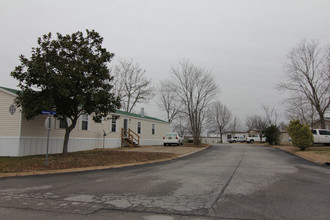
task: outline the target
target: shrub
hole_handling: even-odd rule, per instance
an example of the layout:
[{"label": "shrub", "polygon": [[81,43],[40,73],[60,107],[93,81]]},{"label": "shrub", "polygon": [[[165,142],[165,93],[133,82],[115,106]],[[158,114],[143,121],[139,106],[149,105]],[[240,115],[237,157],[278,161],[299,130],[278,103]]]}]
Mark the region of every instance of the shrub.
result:
[{"label": "shrub", "polygon": [[272,145],[278,145],[279,143],[280,132],[278,128],[276,126],[272,125],[270,126],[263,131],[263,135],[265,136],[268,143]]},{"label": "shrub", "polygon": [[299,120],[295,120],[291,121],[289,126],[288,128],[288,132],[292,139],[292,142],[294,146],[299,147],[302,151],[311,146],[312,146],[314,140],[313,139],[313,135],[308,125],[302,125]]}]

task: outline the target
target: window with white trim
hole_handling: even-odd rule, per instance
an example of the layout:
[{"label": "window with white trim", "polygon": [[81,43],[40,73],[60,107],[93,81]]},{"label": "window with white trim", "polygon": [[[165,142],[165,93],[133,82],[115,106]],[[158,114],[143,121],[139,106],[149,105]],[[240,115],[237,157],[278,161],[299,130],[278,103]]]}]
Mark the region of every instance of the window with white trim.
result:
[{"label": "window with white trim", "polygon": [[140,134],[141,134],[141,129],[142,131],[141,126],[141,122],[137,122],[137,133]]},{"label": "window with white trim", "polygon": [[104,117],[96,117],[95,119],[95,123],[103,124],[104,122]]},{"label": "window with white trim", "polygon": [[152,135],[155,135],[155,124],[152,124],[152,130],[151,131]]},{"label": "window with white trim", "polygon": [[116,132],[117,130],[117,120],[116,119],[112,119],[111,126],[111,132]]},{"label": "window with white trim", "polygon": [[67,119],[59,119],[59,129],[65,129],[66,128],[65,125],[65,120]]},{"label": "window with white trim", "polygon": [[81,125],[81,130],[88,130],[88,114],[84,114],[83,116],[82,114]]}]

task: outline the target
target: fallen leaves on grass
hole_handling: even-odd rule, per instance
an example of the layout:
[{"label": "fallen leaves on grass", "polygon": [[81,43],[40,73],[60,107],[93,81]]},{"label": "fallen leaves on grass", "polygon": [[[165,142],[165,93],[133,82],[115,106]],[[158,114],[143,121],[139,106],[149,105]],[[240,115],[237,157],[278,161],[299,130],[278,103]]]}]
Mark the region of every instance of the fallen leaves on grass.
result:
[{"label": "fallen leaves on grass", "polygon": [[315,162],[315,163],[324,164],[327,162],[330,162],[330,148],[328,147],[311,147],[304,151],[296,151],[296,154],[308,160]]},{"label": "fallen leaves on grass", "polygon": [[324,146],[318,147],[312,147],[308,148],[304,151],[299,150],[299,148],[291,146],[276,146],[277,148],[290,152],[299,156],[310,161],[321,164],[325,164],[326,162],[330,162],[330,147],[322,147]]},{"label": "fallen leaves on grass", "polygon": [[62,169],[101,166],[117,165],[142,162],[147,162],[161,159],[170,158],[176,155],[171,153],[147,152],[135,152],[119,151],[111,149],[96,149],[94,150],[69,153],[66,155],[59,154],[55,154],[49,155],[48,160],[48,166],[45,166],[45,155],[40,155],[20,157],[0,157],[0,173],[21,172],[37,171]]}]

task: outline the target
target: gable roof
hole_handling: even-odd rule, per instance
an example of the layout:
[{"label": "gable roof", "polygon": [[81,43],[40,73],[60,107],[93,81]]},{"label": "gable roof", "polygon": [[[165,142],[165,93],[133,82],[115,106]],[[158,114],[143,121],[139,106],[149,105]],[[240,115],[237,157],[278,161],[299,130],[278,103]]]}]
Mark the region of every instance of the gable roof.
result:
[{"label": "gable roof", "polygon": [[0,86],[0,90],[1,89],[7,92],[7,93],[11,93],[12,95],[16,95],[21,91],[13,89]]},{"label": "gable roof", "polygon": [[128,116],[133,117],[139,118],[141,119],[145,119],[161,122],[168,123],[168,122],[157,118],[148,116],[144,116],[144,117],[138,114],[132,113],[127,112],[119,110],[115,110],[117,111],[115,113]]}]

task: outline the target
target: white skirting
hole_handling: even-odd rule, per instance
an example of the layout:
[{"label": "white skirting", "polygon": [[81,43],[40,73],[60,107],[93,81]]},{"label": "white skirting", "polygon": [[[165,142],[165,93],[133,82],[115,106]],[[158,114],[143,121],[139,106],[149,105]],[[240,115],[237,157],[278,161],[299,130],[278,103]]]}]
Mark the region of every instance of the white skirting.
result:
[{"label": "white skirting", "polygon": [[[46,154],[47,142],[47,137],[0,137],[0,156],[22,156],[31,155]],[[103,148],[103,139],[95,138],[70,138],[68,146],[68,152],[73,152],[77,151],[88,150],[98,148]],[[49,154],[62,153],[63,143],[63,138],[49,138],[49,148],[48,150]],[[104,148],[113,148],[120,147],[121,141],[117,138],[110,138],[104,140]]]},{"label": "white skirting", "polygon": [[[39,138],[23,137],[21,138],[20,151],[20,156],[31,155],[42,154],[46,154],[47,142],[47,138]],[[89,150],[97,148],[103,148],[103,139],[97,138],[70,138],[68,146],[68,152],[74,152],[78,151]],[[49,143],[49,148],[48,150],[49,154],[62,153],[63,145],[63,138],[50,138]],[[120,139],[105,139],[104,144],[104,148],[113,148],[120,147]]]},{"label": "white skirting", "polygon": [[[33,155],[46,154],[47,142],[47,137],[0,137],[0,156],[20,156]],[[78,151],[89,150],[97,148],[103,148],[103,138],[76,138],[70,137],[68,147],[68,152],[73,152]],[[63,143],[63,138],[49,138],[49,147],[48,152],[49,154],[62,153]],[[120,138],[106,138],[104,142],[104,148],[115,148],[121,146],[121,142]],[[162,145],[163,141],[160,139],[140,139],[140,145]]]},{"label": "white skirting", "polygon": [[19,154],[19,137],[0,137],[0,156],[18,156]]},{"label": "white skirting", "polygon": [[140,140],[140,145],[163,145],[163,140],[161,139],[144,139]]}]

